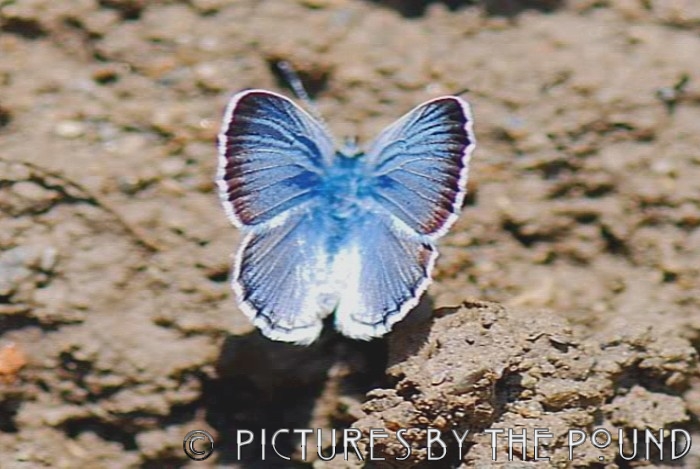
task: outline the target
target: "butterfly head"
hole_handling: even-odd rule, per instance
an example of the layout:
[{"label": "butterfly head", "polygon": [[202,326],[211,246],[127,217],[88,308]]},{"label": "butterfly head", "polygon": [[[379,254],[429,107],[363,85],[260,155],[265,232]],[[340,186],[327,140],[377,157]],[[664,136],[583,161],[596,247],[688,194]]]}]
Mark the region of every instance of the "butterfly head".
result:
[{"label": "butterfly head", "polygon": [[348,158],[355,158],[360,157],[363,153],[358,145],[357,137],[345,137],[342,148],[340,149],[340,153],[344,156]]}]

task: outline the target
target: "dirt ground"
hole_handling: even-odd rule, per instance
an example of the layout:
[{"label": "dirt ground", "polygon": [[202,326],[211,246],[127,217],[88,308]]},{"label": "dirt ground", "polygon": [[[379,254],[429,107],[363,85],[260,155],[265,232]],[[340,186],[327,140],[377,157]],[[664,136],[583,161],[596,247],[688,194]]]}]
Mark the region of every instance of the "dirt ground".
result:
[{"label": "dirt ground", "polygon": [[[481,1],[365,0],[0,0],[0,468],[325,467],[357,467],[360,463],[319,460],[313,450],[305,464],[297,440],[286,438],[281,447],[294,461],[256,463],[260,451],[248,446],[238,462],[234,430],[296,428],[411,428],[412,457],[397,463],[402,450],[390,439],[374,450],[396,467],[627,467],[672,465],[667,459],[624,461],[615,444],[602,450],[582,445],[570,461],[564,435],[569,428],[622,430],[628,440],[634,429],[685,428],[697,441],[676,467],[700,467],[700,382],[697,352],[700,342],[700,8],[698,0],[485,0]],[[272,68],[282,58],[297,67],[337,136],[356,135],[364,142],[413,106],[438,95],[461,92],[473,105],[478,143],[471,168],[470,194],[460,219],[443,241],[433,283],[424,302],[385,339],[360,344],[329,331],[307,349],[262,339],[237,309],[227,276],[239,235],[228,223],[214,190],[215,137],[228,96],[241,88],[260,87],[290,94]],[[502,444],[493,462],[486,428],[550,429],[549,462],[533,462],[532,444],[510,464]],[[452,440],[446,460],[427,462],[424,430],[428,428],[472,430],[461,459]],[[191,462],[182,451],[183,435],[198,428],[214,434],[217,451],[205,462]]]}]

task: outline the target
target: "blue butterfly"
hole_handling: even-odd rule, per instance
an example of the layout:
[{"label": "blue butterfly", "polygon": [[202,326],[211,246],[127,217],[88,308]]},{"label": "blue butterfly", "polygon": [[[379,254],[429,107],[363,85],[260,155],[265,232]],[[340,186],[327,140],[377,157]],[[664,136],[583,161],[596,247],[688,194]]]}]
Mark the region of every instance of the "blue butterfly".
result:
[{"label": "blue butterfly", "polygon": [[323,318],[335,312],[335,327],[346,336],[366,340],[384,335],[415,306],[431,280],[431,274],[437,255],[436,242],[455,221],[465,196],[469,161],[475,142],[469,105],[457,96],[435,98],[419,106],[385,129],[364,153],[353,143],[337,146],[323,124],[286,97],[264,90],[248,90],[235,94],[228,105],[218,139],[219,157],[217,183],[222,203],[232,223],[245,233],[232,270],[232,285],[241,309],[268,338],[308,345],[320,335]]}]

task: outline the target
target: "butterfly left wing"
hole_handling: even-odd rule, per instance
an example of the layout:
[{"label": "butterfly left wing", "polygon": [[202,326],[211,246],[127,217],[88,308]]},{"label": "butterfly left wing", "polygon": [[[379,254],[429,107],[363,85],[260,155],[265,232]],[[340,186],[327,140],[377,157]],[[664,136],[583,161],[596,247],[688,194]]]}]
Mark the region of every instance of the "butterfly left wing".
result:
[{"label": "butterfly left wing", "polygon": [[301,206],[314,197],[335,152],[332,139],[318,121],[286,97],[264,90],[246,90],[235,95],[227,107],[222,128],[218,137],[219,149],[219,164],[217,176],[217,183],[221,200],[233,224],[239,227],[250,227],[266,223],[289,210]]},{"label": "butterfly left wing", "polygon": [[400,220],[409,228],[417,233],[437,238],[443,235],[456,219],[466,192],[469,159],[475,145],[470,108],[467,102],[456,96],[446,96],[429,101],[415,108],[381,133],[367,153],[368,162],[373,169],[373,194],[378,204],[386,211]]},{"label": "butterfly left wing", "polygon": [[329,257],[325,247],[325,235],[314,220],[313,213],[297,213],[289,214],[283,223],[273,225],[263,230],[253,230],[243,240],[236,257],[233,273],[233,287],[242,310],[264,334],[271,339],[302,344],[308,344],[315,340],[322,330],[322,319],[333,311],[334,305],[332,291],[327,290],[329,274]]},{"label": "butterfly left wing", "polygon": [[264,90],[248,90],[236,94],[229,103],[219,137],[219,163],[217,181],[221,200],[231,221],[246,233],[235,259],[232,276],[232,283],[240,308],[267,337],[288,342],[308,343],[314,340],[322,328],[321,318],[333,310],[321,303],[324,297],[318,292],[325,283],[321,280],[328,268],[326,255],[318,235],[318,227],[308,217],[323,200],[320,196],[321,187],[335,152],[335,146],[322,124],[286,97]]}]

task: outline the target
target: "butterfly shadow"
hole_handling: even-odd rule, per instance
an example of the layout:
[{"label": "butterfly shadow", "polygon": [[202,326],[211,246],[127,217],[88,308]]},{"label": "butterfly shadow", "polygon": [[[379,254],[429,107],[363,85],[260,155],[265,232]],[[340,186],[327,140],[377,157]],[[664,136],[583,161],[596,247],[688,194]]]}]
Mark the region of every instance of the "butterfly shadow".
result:
[{"label": "butterfly shadow", "polygon": [[[216,366],[216,378],[204,382],[202,400],[207,422],[217,433],[217,453],[221,464],[236,463],[244,467],[296,467],[292,462],[283,460],[274,455],[270,443],[271,435],[281,429],[303,429],[319,427],[319,416],[333,428],[340,429],[350,426],[353,420],[336,409],[328,408],[327,400],[337,402],[336,396],[328,392],[334,370],[340,369],[342,377],[335,380],[337,396],[351,396],[362,402],[367,391],[384,385],[386,360],[386,339],[364,342],[348,339],[336,333],[331,325],[327,325],[321,337],[310,346],[300,346],[269,340],[256,331],[240,336],[230,336],[224,341]],[[280,453],[291,455],[301,449],[298,436],[283,433],[276,439],[276,448]],[[253,443],[242,447],[239,459],[236,437],[236,430],[252,430],[254,437]],[[266,431],[266,461],[261,461],[261,432]],[[310,445],[309,452],[316,449]]]},{"label": "butterfly shadow", "polygon": [[[282,460],[271,454],[270,439],[273,433],[281,429],[302,429],[319,427],[319,409],[329,414],[327,420],[332,428],[340,429],[349,427],[355,419],[336,410],[319,407],[328,398],[337,403],[339,398],[351,397],[361,403],[369,390],[391,386],[391,380],[385,373],[387,367],[416,354],[425,342],[432,326],[434,315],[432,298],[425,294],[419,304],[409,315],[396,325],[388,337],[366,342],[349,339],[335,332],[329,320],[320,338],[309,346],[299,346],[271,340],[261,335],[257,330],[245,335],[227,337],[222,345],[216,365],[216,378],[204,380],[201,400],[207,422],[216,432],[216,448],[220,464],[236,463],[246,468],[269,467],[293,467],[292,462]],[[284,433],[278,438],[276,446],[279,452],[288,455],[299,451],[299,437]],[[237,429],[253,431],[254,439],[252,443],[241,447],[239,458],[236,436]],[[333,369],[343,369],[336,395],[327,395]],[[261,461],[261,432],[264,428],[266,432],[267,453],[265,461]]]},{"label": "butterfly shadow", "polygon": [[403,321],[396,325],[389,338],[389,342],[387,360],[387,369],[412,357],[417,355],[422,347],[426,344],[436,318],[448,315],[457,311],[459,307],[444,307],[435,309],[434,302],[431,295],[427,294],[422,297],[420,302]]}]

